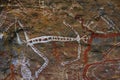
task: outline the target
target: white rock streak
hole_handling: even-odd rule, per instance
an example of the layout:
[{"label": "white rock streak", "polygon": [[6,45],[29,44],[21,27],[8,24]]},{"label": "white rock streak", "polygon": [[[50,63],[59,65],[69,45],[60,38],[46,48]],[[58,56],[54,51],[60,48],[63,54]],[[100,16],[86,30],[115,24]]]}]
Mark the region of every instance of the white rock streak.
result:
[{"label": "white rock streak", "polygon": [[0,39],[3,39],[3,35],[4,37],[3,33],[0,33]]},{"label": "white rock streak", "polygon": [[22,43],[22,42],[19,35],[16,31],[17,24],[16,26],[17,20],[15,16],[15,31],[17,38],[17,42],[20,46]]},{"label": "white rock streak", "polygon": [[32,78],[32,74],[31,70],[27,67],[30,67],[29,60],[26,60],[25,56],[24,55],[20,56],[22,57],[19,61],[20,66],[21,64],[21,74],[24,80],[34,80],[33,76]]},{"label": "white rock streak", "polygon": [[17,37],[17,42],[20,46],[22,43],[22,42],[18,33],[16,33]]}]

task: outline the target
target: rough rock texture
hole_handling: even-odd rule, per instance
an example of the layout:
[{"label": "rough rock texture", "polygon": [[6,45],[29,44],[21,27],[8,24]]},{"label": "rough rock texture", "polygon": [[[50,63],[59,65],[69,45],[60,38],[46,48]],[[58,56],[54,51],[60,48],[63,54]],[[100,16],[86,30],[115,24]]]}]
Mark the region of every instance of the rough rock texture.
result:
[{"label": "rough rock texture", "polygon": [[[76,36],[73,30],[69,27],[64,25],[63,22],[64,20],[72,26],[74,30],[76,30],[80,36],[87,35],[88,40],[86,44],[85,41],[81,41],[80,44],[82,46],[80,59],[75,62],[69,64],[64,66],[60,64],[65,61],[69,61],[73,60],[77,58],[78,49],[78,44],[76,41],[72,42],[52,42],[37,44],[34,46],[37,48],[49,59],[49,62],[45,69],[39,74],[39,78],[36,80],[119,80],[120,78],[120,60],[119,62],[120,57],[119,53],[120,29],[120,12],[119,14],[120,8],[120,0],[0,0],[0,80],[22,80],[22,76],[20,70],[21,66],[17,61],[20,60],[21,53],[29,60],[30,66],[27,65],[31,71],[33,76],[35,76],[35,71],[41,67],[44,62],[45,61],[41,58],[28,46],[26,44],[24,33],[25,30],[30,38],[33,38],[43,36],[56,36],[71,37],[75,38]],[[90,28],[85,28],[79,23],[80,17],[85,20],[83,23],[87,25],[91,22],[95,22],[88,27]],[[15,23],[16,20],[19,20],[24,26],[23,30],[20,26],[19,23]],[[19,45],[20,41],[17,34],[19,34],[20,40],[24,43]]]}]

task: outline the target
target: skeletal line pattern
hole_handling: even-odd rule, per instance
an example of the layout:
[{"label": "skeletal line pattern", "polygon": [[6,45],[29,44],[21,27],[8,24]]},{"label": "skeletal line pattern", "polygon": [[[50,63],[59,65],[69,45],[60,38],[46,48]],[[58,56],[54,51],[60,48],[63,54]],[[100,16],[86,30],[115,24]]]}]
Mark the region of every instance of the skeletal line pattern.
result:
[{"label": "skeletal line pattern", "polygon": [[[39,74],[44,70],[42,69],[46,69],[44,68],[48,65],[49,61],[47,57],[43,55],[43,53],[38,50],[34,45],[35,44],[44,43],[56,41],[62,42],[73,41],[77,41],[78,43],[78,51],[77,58],[75,60],[62,62],[61,65],[63,65],[63,66],[67,64],[69,64],[76,61],[80,59],[81,49],[80,40],[86,41],[86,35],[81,37],[79,36],[78,32],[73,29],[71,25],[67,24],[64,20],[63,23],[63,24],[70,27],[75,33],[77,36],[76,38],[70,37],[55,36],[45,36],[37,37],[29,39],[28,35],[27,34],[25,30],[24,33],[26,39],[25,44],[26,42],[27,46],[30,46],[34,52],[38,55],[45,61],[43,65],[35,72],[35,77],[38,78]],[[24,27],[20,21],[18,19],[18,24],[19,24],[21,28],[25,28]]]}]

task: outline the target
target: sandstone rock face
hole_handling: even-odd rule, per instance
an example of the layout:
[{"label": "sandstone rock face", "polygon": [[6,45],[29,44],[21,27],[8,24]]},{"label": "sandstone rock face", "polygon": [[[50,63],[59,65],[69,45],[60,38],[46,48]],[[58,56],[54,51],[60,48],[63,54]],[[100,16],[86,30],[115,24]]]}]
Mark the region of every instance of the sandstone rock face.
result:
[{"label": "sandstone rock face", "polygon": [[120,12],[119,14],[120,7],[119,0],[0,0],[0,80],[120,80],[120,57],[119,53],[120,39]]}]

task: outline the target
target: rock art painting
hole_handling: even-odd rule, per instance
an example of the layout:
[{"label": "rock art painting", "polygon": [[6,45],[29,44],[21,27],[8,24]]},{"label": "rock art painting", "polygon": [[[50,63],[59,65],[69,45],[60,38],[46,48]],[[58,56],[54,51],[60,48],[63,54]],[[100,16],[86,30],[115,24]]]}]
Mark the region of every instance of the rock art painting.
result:
[{"label": "rock art painting", "polygon": [[120,0],[0,0],[0,80],[120,80],[120,34]]}]

